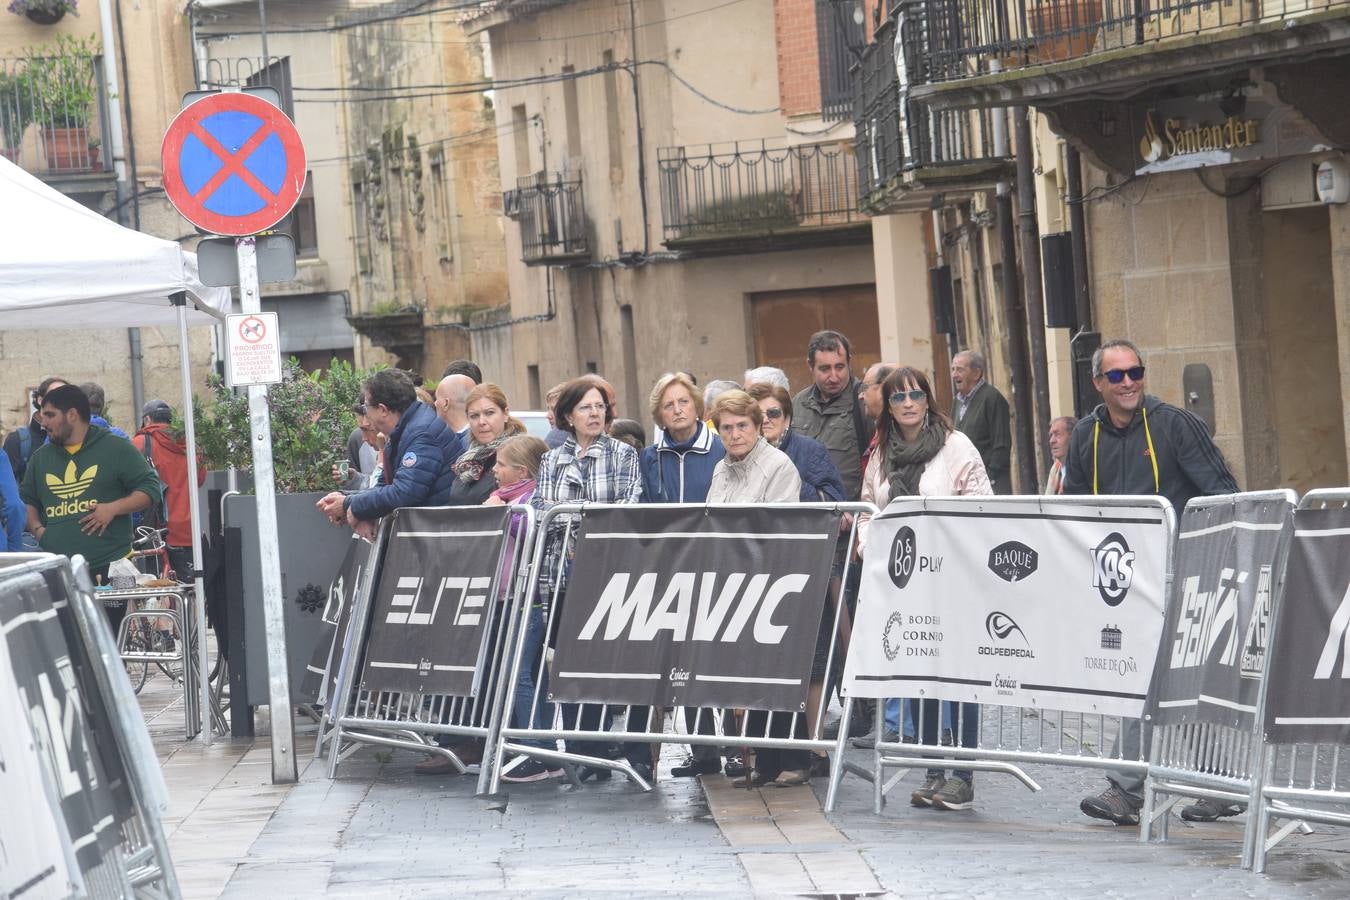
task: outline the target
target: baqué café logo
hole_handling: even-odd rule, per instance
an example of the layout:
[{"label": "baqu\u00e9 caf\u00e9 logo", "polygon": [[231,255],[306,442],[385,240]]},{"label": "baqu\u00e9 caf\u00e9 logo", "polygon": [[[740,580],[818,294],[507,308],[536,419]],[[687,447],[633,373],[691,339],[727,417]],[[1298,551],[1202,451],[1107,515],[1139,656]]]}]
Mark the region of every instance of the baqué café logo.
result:
[{"label": "baqu\u00e9 caf\u00e9 logo", "polygon": [[1182,119],[1168,117],[1163,119],[1161,131],[1158,127],[1154,109],[1145,113],[1144,134],[1139,143],[1139,154],[1148,165],[1174,158],[1214,151],[1234,150],[1253,146],[1260,141],[1260,121],[1255,119],[1242,119],[1232,115],[1220,123],[1191,123]]}]

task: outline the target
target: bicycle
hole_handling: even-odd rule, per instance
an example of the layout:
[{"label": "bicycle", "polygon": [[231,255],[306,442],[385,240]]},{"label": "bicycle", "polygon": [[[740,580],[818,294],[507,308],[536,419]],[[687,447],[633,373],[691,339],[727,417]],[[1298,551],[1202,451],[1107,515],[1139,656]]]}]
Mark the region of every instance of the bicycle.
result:
[{"label": "bicycle", "polygon": [[[157,628],[151,619],[137,618],[128,624],[125,642],[120,651],[133,654],[175,653],[173,634]],[[156,571],[150,572],[163,580],[176,581],[169,558],[165,529],[157,529],[147,526],[137,526],[130,559],[156,559]],[[151,661],[124,661],[124,664],[135,693],[139,694],[149,677]],[[180,683],[183,674],[180,667],[172,665],[172,661],[155,661],[155,666],[175,684]]]}]

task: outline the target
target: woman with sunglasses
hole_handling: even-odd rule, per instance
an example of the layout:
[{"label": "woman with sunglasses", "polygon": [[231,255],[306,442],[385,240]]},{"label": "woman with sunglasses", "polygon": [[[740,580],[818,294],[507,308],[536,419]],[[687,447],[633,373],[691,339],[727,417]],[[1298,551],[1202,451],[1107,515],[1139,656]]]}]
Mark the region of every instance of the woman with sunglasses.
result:
[{"label": "woman with sunglasses", "polygon": [[[993,491],[977,448],[936,407],[929,380],[920,370],[903,366],[892,373],[881,386],[886,405],[878,420],[877,445],[864,474],[861,499],[883,509],[892,499],[909,496],[990,495]],[[949,779],[943,769],[929,768],[924,784],[910,796],[913,806],[963,811],[973,807],[973,772],[957,769]],[[962,747],[976,747],[979,735],[979,704],[960,703],[952,714],[952,724]],[[923,700],[919,717],[921,744],[937,745],[941,711],[937,700]],[[866,551],[869,517],[859,516],[858,555]]]},{"label": "woman with sunglasses", "polygon": [[787,455],[797,469],[802,482],[800,496],[801,502],[841,502],[845,498],[842,479],[825,446],[815,439],[791,431],[792,403],[787,391],[781,387],[761,383],[751,384],[747,392],[757,401],[764,416],[761,433],[767,442]]}]

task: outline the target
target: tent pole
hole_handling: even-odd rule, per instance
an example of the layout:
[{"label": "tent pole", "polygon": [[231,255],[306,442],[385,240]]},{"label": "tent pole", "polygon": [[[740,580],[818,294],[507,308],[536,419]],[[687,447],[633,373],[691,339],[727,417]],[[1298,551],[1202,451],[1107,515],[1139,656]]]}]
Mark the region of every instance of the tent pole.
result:
[{"label": "tent pole", "polygon": [[[199,700],[198,742],[205,746],[213,744],[213,725],[205,611],[206,601],[203,574],[204,564],[202,546],[201,514],[196,480],[197,468],[197,455],[187,316],[187,296],[180,291],[171,298],[177,310],[180,350],[180,370],[188,468],[188,493],[192,534],[193,581],[196,600],[194,614],[197,639],[197,656]],[[185,668],[192,664],[185,660]]]}]

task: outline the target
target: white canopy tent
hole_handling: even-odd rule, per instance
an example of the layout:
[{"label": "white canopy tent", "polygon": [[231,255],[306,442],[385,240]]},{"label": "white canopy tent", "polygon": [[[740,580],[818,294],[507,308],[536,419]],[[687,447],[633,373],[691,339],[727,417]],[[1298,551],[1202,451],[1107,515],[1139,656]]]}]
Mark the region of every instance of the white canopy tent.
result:
[{"label": "white canopy tent", "polygon": [[[230,289],[204,287],[197,278],[196,255],[183,250],[177,243],[124,228],[54,190],[13,163],[0,156],[0,331],[35,329],[94,329],[176,325],[179,331],[183,410],[189,458],[196,458],[187,326],[219,324],[230,310]],[[211,742],[211,713],[205,633],[205,588],[199,575],[196,579],[199,684],[202,740]],[[190,490],[194,569],[202,570],[201,521],[197,490]],[[175,305],[174,296],[184,297],[186,302]]]}]

